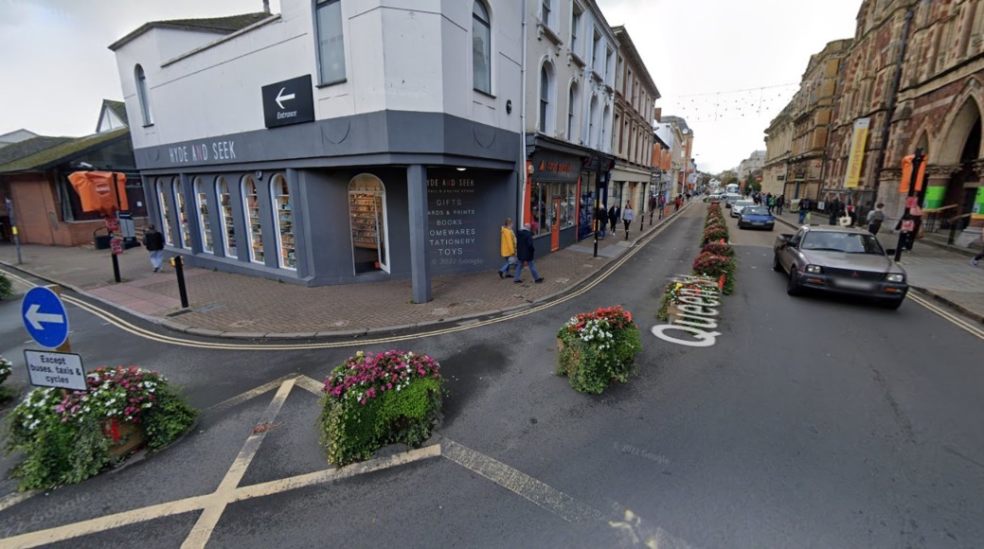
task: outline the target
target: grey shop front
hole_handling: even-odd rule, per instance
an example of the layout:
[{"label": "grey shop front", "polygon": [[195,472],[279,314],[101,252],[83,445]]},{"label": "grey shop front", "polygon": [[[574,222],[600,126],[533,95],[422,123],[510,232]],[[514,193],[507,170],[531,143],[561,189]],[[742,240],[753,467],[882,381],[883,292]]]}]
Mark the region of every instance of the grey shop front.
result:
[{"label": "grey shop front", "polygon": [[[495,269],[499,262],[499,227],[506,216],[516,218],[518,185],[514,158],[520,142],[516,134],[441,114],[389,112],[350,118],[344,131],[338,131],[338,119],[136,150],[148,198],[150,215],[165,235],[168,251],[183,255],[190,265],[314,286],[394,279],[417,278],[443,275]],[[401,143],[415,130],[418,137],[405,147]]]}]

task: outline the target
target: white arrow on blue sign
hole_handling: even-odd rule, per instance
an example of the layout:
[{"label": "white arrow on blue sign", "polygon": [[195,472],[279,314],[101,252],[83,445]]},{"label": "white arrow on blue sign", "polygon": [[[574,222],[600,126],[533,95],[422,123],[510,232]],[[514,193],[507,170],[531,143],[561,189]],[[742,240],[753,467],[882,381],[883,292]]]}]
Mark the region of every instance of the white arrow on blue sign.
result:
[{"label": "white arrow on blue sign", "polygon": [[48,288],[44,287],[35,287],[24,296],[21,308],[23,322],[26,329],[33,339],[39,344],[48,348],[58,348],[68,339],[69,325],[67,310],[57,294]]}]

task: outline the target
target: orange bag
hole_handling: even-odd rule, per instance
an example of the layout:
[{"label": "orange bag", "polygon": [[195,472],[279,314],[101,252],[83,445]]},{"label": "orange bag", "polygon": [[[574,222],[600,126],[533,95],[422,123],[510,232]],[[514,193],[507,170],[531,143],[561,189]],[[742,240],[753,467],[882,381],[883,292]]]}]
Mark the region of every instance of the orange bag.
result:
[{"label": "orange bag", "polygon": [[116,173],[116,188],[113,187],[113,172],[84,171],[71,173],[68,178],[80,199],[83,212],[99,212],[105,215],[110,215],[117,210],[124,211],[129,210],[128,202],[125,190],[126,176],[121,173]]}]

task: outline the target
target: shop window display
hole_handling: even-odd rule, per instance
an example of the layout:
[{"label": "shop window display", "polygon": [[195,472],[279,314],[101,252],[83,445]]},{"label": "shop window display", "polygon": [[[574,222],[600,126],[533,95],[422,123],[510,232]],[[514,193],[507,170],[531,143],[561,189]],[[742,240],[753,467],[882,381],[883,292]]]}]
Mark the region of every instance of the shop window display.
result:
[{"label": "shop window display", "polygon": [[[576,197],[576,183],[554,183],[534,182],[531,192],[531,208],[532,216],[531,231],[536,235],[546,235],[550,233],[555,223],[560,223],[560,229],[572,228],[575,223]],[[554,205],[555,198],[560,200],[560,217],[558,220]]]},{"label": "shop window display", "polygon": [[161,230],[164,236],[166,244],[173,245],[173,236],[171,232],[170,219],[170,213],[169,202],[166,196],[165,186],[166,184],[164,178],[159,178],[156,183],[156,187],[158,204],[158,208],[161,218]]},{"label": "shop window display", "polygon": [[211,226],[208,207],[207,194],[200,178],[195,178],[193,187],[195,192],[197,210],[202,242],[202,248],[204,252],[209,253],[214,252]]},{"label": "shop window display", "polygon": [[288,184],[285,176],[277,174],[273,178],[271,188],[272,205],[274,209],[274,214],[277,221],[277,236],[279,252],[279,263],[281,267],[289,269],[296,269],[296,249],[294,229],[294,217]]},{"label": "shop window display", "polygon": [[237,258],[237,249],[232,200],[228,184],[225,178],[220,176],[216,181],[216,195],[219,207],[223,241],[225,256],[231,258]]},{"label": "shop window display", "polygon": [[180,236],[180,246],[185,249],[191,249],[190,229],[187,209],[185,206],[183,191],[184,190],[179,178],[172,179],[172,190],[174,198]]},{"label": "shop window display", "polygon": [[251,261],[257,263],[264,263],[264,251],[262,239],[262,227],[260,213],[260,202],[256,183],[252,176],[247,175],[242,178],[242,195],[247,231],[249,256]]}]

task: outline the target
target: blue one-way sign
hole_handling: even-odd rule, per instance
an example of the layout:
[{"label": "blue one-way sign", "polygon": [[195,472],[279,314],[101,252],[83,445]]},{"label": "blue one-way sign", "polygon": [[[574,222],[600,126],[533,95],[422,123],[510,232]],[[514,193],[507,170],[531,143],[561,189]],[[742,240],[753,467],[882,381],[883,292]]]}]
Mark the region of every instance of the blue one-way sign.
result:
[{"label": "blue one-way sign", "polygon": [[64,305],[57,294],[48,288],[42,287],[35,287],[24,296],[21,309],[24,326],[33,339],[39,344],[48,348],[56,348],[60,346],[66,341],[69,331],[69,324],[67,312]]}]

